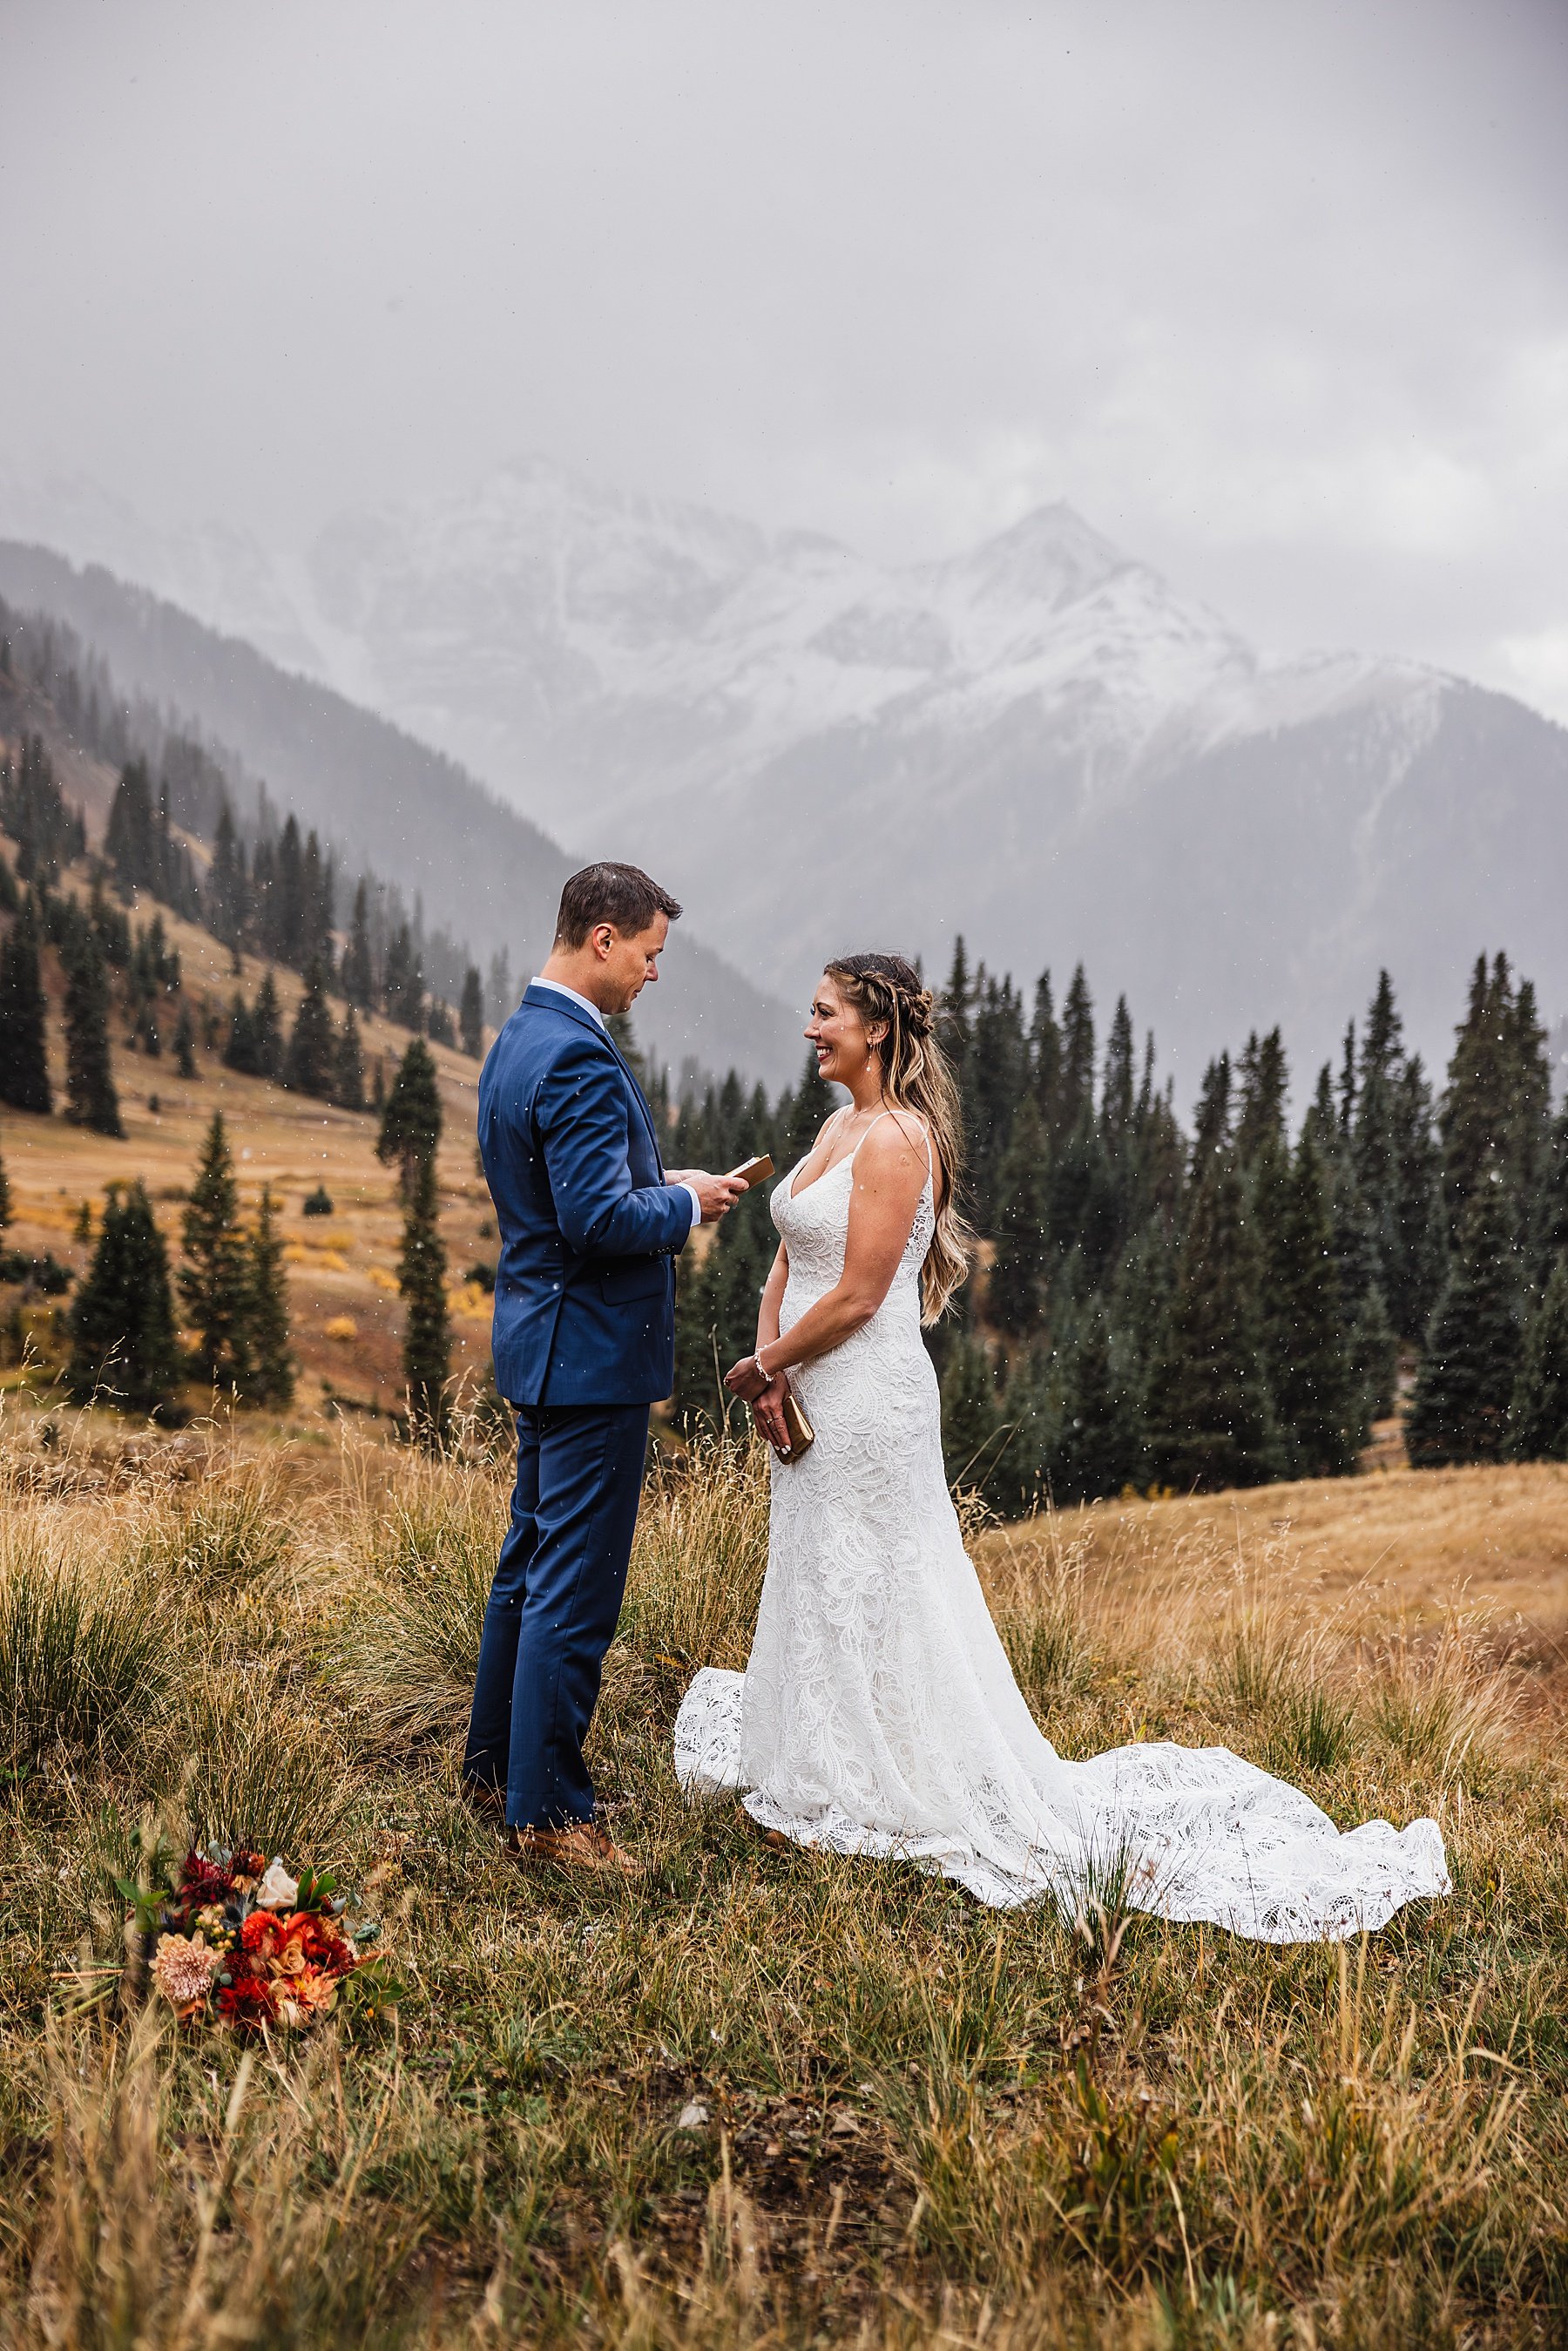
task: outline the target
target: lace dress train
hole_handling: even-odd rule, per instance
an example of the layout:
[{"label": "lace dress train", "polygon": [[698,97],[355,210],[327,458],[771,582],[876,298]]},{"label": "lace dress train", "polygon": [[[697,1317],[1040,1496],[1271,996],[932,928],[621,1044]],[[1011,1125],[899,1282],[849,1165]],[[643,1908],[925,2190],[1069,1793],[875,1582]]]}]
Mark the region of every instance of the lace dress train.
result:
[{"label": "lace dress train", "polygon": [[[769,1559],[752,1653],[744,1675],[705,1667],[691,1681],[674,1731],[677,1775],[693,1795],[739,1790],[753,1818],[805,1846],[861,1856],[906,1859],[960,1882],[986,1905],[1007,1907],[1051,1894],[1069,1909],[1110,1876],[1127,1880],[1131,1904],[1175,1920],[1208,1920],[1249,1938],[1281,1942],[1335,1939],[1383,1925],[1406,1901],[1450,1890],[1438,1823],[1372,1822],[1344,1835],[1306,1795],[1223,1749],[1138,1743],[1078,1763],[1060,1757],[1034,1722],[1017,1686],[966,1552],[944,1479],[937,1379],[920,1336],[919,1278],[935,1221],[929,1179],[897,1275],[877,1314],[842,1344],[792,1374],[817,1441],[797,1464],[773,1469]],[[795,1171],[775,1191],[772,1209],[790,1258],[781,1322],[786,1331],[841,1276],[849,1215],[852,1157],[794,1196]]]}]

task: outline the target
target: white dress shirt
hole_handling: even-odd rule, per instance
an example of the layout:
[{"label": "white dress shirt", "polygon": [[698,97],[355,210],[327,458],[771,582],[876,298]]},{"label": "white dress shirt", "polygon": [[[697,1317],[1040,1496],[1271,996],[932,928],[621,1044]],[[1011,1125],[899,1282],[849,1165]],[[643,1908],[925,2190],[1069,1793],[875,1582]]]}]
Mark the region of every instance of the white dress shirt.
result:
[{"label": "white dress shirt", "polygon": [[[587,1012],[599,1027],[607,1033],[607,1024],[600,1008],[586,996],[566,985],[535,976],[530,983],[533,987],[553,991],[566,998]],[[690,1184],[682,1184],[676,1187],[684,1191],[691,1205],[691,1231],[701,1222],[701,1203],[694,1186]]]}]

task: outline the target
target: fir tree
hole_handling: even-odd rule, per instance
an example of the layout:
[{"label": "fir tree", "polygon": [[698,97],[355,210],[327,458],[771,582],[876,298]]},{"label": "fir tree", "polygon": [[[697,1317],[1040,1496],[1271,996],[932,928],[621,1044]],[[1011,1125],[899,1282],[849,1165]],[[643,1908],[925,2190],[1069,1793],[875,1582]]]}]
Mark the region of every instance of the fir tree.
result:
[{"label": "fir tree", "polygon": [[244,848],[237,837],[226,796],[220,806],[205,893],[211,928],[215,937],[232,951],[235,970],[249,916],[248,888]]},{"label": "fir tree", "polygon": [[97,1248],[71,1313],[72,1349],[66,1379],[75,1399],[85,1404],[97,1395],[129,1411],[151,1416],[171,1403],[179,1375],[179,1359],[167,1252],[142,1183],[136,1181],[122,1198],[117,1186],[110,1188]]},{"label": "fir tree", "polygon": [[994,1233],[1001,1168],[1019,1101],[1028,1091],[1027,1052],[1020,1000],[1009,979],[998,981],[982,974],[977,976],[966,1093],[966,1131],[970,1170],[969,1184],[977,1227],[987,1235]]},{"label": "fir tree", "polygon": [[1046,1257],[1049,1196],[1045,1135],[1033,1092],[1023,1093],[998,1176],[998,1203],[993,1221],[995,1249],[987,1290],[990,1317],[1001,1330],[1013,1337],[1025,1336],[1036,1327],[1044,1308],[1047,1284]]},{"label": "fir tree", "polygon": [[349,1003],[363,1013],[371,1010],[375,995],[375,973],[369,930],[368,882],[362,877],[357,887],[348,941],[343,955],[340,976],[342,989]]},{"label": "fir tree", "polygon": [[339,1107],[353,1112],[362,1112],[365,1107],[364,1068],[362,1045],[353,1001],[346,1003],[343,1020],[336,1043],[333,1097]]},{"label": "fir tree", "polygon": [[321,1098],[329,1098],[334,1091],[337,1044],[327,999],[325,974],[321,963],[313,961],[306,971],[305,991],[298,1004],[281,1080],[289,1089]]},{"label": "fir tree", "polygon": [[275,1081],[281,1076],[286,1055],[277,991],[273,970],[266,969],[250,1013],[252,1045],[256,1073]]},{"label": "fir tree", "polygon": [[1037,980],[1032,1021],[1028,1040],[1031,1079],[1042,1123],[1048,1137],[1059,1132],[1063,1050],[1061,1032],[1054,1013],[1051,975],[1047,968]]},{"label": "fir tree", "polygon": [[1417,1468],[1501,1459],[1508,1438],[1509,1412],[1517,1367],[1519,1261],[1514,1241],[1515,1213],[1499,1153],[1482,1158],[1464,1204],[1459,1238],[1420,1362],[1405,1435],[1408,1458]]},{"label": "fir tree", "polygon": [[[820,1074],[815,1053],[808,1051],[799,1082],[791,1102],[784,1143],[785,1162],[792,1166],[809,1152],[826,1121],[835,1107],[832,1092]],[[707,1164],[700,1160],[692,1164]]]},{"label": "fir tree", "polygon": [[1126,998],[1122,995],[1117,1000],[1107,1038],[1101,1100],[1101,1128],[1108,1151],[1114,1155],[1122,1150],[1133,1128],[1136,1095],[1135,1043],[1133,1029]]},{"label": "fir tree", "polygon": [[1364,1443],[1375,1421],[1391,1416],[1396,1405],[1398,1355],[1397,1339],[1377,1281],[1368,1285],[1349,1331],[1348,1351],[1359,1398],[1360,1435]]},{"label": "fir tree", "polygon": [[446,1301],[446,1260],[439,1228],[433,1151],[418,1156],[409,1193],[400,1270],[400,1290],[406,1308],[402,1359],[411,1434],[427,1449],[439,1449],[448,1425],[446,1385],[450,1369],[450,1333]]},{"label": "fir tree", "polygon": [[1064,1003],[1062,1019],[1062,1074],[1057,1112],[1057,1133],[1069,1134],[1086,1112],[1092,1113],[1096,1049],[1092,998],[1082,962],[1075,969]]},{"label": "fir tree", "polygon": [[124,1134],[112,1072],[109,1032],[109,991],[107,969],[96,935],[87,929],[76,940],[68,962],[66,1009],[68,1120],[94,1131],[117,1137]]},{"label": "fir tree", "polygon": [[1157,1477],[1178,1490],[1262,1483],[1278,1473],[1279,1447],[1262,1356],[1260,1251],[1239,1172],[1230,1150],[1218,1152],[1199,1184],[1179,1256],[1162,1356],[1152,1375],[1148,1405],[1149,1444]]},{"label": "fir tree", "polygon": [[1507,1451],[1515,1459],[1568,1461],[1568,1249],[1558,1253],[1542,1299],[1529,1322],[1522,1356],[1511,1403]]},{"label": "fir tree", "polygon": [[1236,1146],[1242,1166],[1250,1169],[1271,1147],[1282,1155],[1285,1149],[1285,1102],[1288,1085],[1288,1072],[1281,1029],[1277,1026],[1262,1038],[1254,1031],[1249,1038],[1239,1066],[1241,1104],[1236,1127]]},{"label": "fir tree", "polygon": [[195,1056],[195,1030],[189,1006],[182,1001],[173,1041],[177,1073],[182,1080],[193,1081],[199,1078],[200,1073]]},{"label": "fir tree", "polygon": [[1383,1285],[1396,1332],[1407,1340],[1417,1340],[1426,1329],[1442,1285],[1447,1245],[1443,1206],[1441,1155],[1435,1130],[1432,1097],[1419,1055],[1408,1058],[1398,1073],[1391,1106],[1394,1170],[1392,1229],[1388,1252],[1385,1259]]},{"label": "fir tree", "polygon": [[943,1454],[950,1485],[981,1489],[995,1473],[998,1443],[1002,1428],[990,1353],[982,1341],[966,1332],[954,1342],[941,1383],[940,1405]]},{"label": "fir tree", "polygon": [[1206,1068],[1195,1110],[1191,1171],[1194,1183],[1200,1182],[1212,1164],[1230,1151],[1232,1139],[1231,1120],[1232,1076],[1229,1052],[1223,1052]]},{"label": "fir tree", "polygon": [[0,1100],[16,1108],[47,1115],[53,1106],[46,1043],[46,999],[41,973],[36,899],[30,893],[0,951]]},{"label": "fir tree", "polygon": [[1136,1387],[1125,1369],[1104,1304],[1096,1298],[1077,1317],[1073,1348],[1066,1369],[1064,1402],[1052,1482],[1054,1499],[1064,1504],[1119,1494],[1133,1480],[1142,1454],[1142,1430]]},{"label": "fir tree", "polygon": [[251,1251],[239,1219],[239,1196],[223,1113],[213,1113],[197,1174],[190,1191],[182,1222],[183,1261],[177,1278],[188,1323],[196,1333],[195,1369],[210,1388],[246,1392],[251,1366],[252,1281]]},{"label": "fir tree", "polygon": [[[1262,1164],[1258,1182],[1260,1217],[1265,1247],[1264,1328],[1270,1378],[1285,1473],[1293,1477],[1337,1477],[1354,1469],[1358,1438],[1359,1390],[1345,1342],[1343,1308],[1333,1249],[1333,1227],[1322,1163],[1310,1134],[1303,1131],[1293,1160],[1282,1164],[1272,1149]],[[1273,1214],[1262,1212],[1267,1197],[1277,1203]]]},{"label": "fir tree", "polygon": [[483,1060],[483,998],[481,975],[477,967],[470,965],[465,971],[460,1004],[459,1021],[462,1050],[472,1059]]},{"label": "fir tree", "polygon": [[223,1056],[223,1065],[238,1073],[259,1076],[263,1074],[257,1049],[254,1019],[241,994],[236,990],[232,998],[227,1032]]},{"label": "fir tree", "polygon": [[722,1375],[735,1357],[720,1361],[717,1344],[720,1270],[717,1238],[710,1241],[700,1262],[689,1249],[678,1263],[675,1307],[675,1381],[671,1405],[677,1426],[686,1428],[696,1419],[720,1425],[728,1419],[730,1400],[722,1387]]},{"label": "fir tree", "polygon": [[294,1395],[296,1369],[289,1341],[287,1289],[283,1240],[276,1225],[276,1205],[269,1185],[263,1189],[255,1226],[250,1237],[246,1316],[250,1357],[246,1391],[249,1401],[286,1408]]},{"label": "fir tree", "polygon": [[418,1163],[433,1159],[442,1129],[442,1113],[435,1063],[423,1039],[415,1038],[408,1048],[388,1094],[376,1148],[382,1164],[398,1165],[400,1187],[405,1201],[411,1199]]}]

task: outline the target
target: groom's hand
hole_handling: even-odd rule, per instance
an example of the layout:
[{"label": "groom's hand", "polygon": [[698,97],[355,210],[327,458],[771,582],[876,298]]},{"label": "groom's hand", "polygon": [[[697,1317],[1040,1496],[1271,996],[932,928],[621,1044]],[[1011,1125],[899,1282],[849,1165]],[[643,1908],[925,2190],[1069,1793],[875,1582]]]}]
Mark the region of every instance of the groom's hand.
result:
[{"label": "groom's hand", "polygon": [[714,1175],[700,1170],[691,1170],[676,1176],[666,1176],[666,1182],[689,1184],[696,1192],[701,1208],[701,1221],[707,1224],[719,1222],[746,1192],[747,1186],[742,1179],[733,1175]]}]

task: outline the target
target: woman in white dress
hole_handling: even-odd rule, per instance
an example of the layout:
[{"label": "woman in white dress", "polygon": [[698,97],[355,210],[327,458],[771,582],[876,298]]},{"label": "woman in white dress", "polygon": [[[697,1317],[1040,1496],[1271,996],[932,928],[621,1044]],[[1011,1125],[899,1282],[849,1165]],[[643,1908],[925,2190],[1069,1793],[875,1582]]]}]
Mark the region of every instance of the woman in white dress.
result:
[{"label": "woman in white dress", "polygon": [[1133,1906],[1277,1942],[1337,1938],[1382,1925],[1407,1900],[1449,1891],[1441,1834],[1429,1818],[1398,1831],[1378,1820],[1344,1835],[1306,1795],[1223,1750],[1145,1742],[1076,1763],[1060,1757],[1029,1715],[966,1553],[945,1479],[936,1375],[920,1335],[967,1273],[967,1239],[951,1198],[959,1135],[955,1089],[934,1031],[932,1001],[911,966],[896,956],[852,956],[828,966],[805,1029],[823,1076],[851,1094],[772,1199],[782,1243],[763,1294],[755,1351],[728,1375],[772,1443],[781,1446],[786,1376],[816,1433],[799,1461],[773,1468],[769,1562],[746,1673],[701,1670],[681,1704],[674,1737],[677,1773],[693,1794],[737,1789],[761,1828],[806,1847],[918,1863],[1001,1907],[1051,1894],[1069,1910],[1108,1881],[1125,1885]]}]

